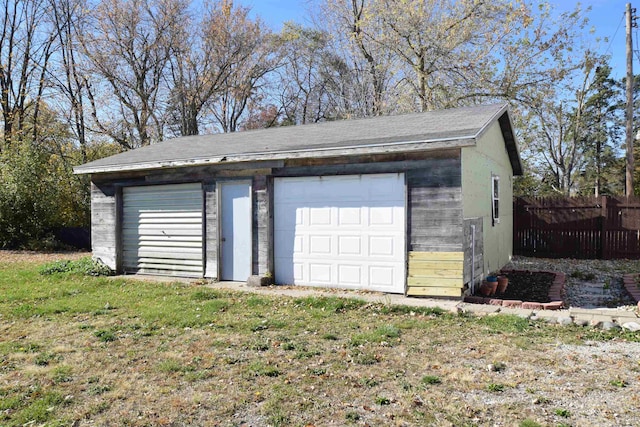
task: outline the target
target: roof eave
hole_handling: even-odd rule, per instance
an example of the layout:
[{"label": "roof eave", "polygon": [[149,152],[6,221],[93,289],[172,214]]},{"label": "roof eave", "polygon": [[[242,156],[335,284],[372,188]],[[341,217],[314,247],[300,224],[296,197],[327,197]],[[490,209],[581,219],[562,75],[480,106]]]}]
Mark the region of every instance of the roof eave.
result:
[{"label": "roof eave", "polygon": [[182,160],[145,162],[121,165],[112,165],[89,167],[78,166],[74,168],[74,174],[91,174],[175,168],[194,166],[202,166],[261,161],[309,158],[319,158],[341,156],[352,156],[366,154],[377,154],[402,152],[432,151],[440,149],[464,147],[475,145],[477,140],[475,136],[463,136],[465,137],[435,139],[419,141],[403,141],[363,146],[337,147],[327,148],[292,150],[288,151],[233,154],[221,156]]}]

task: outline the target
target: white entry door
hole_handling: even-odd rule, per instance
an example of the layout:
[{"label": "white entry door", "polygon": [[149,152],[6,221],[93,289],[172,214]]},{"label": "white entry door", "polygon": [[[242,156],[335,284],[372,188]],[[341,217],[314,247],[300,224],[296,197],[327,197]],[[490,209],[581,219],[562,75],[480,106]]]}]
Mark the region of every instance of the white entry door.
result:
[{"label": "white entry door", "polygon": [[221,251],[221,280],[246,281],[251,274],[252,247],[251,186],[249,182],[224,182],[219,184],[220,189],[221,219],[220,245]]},{"label": "white entry door", "polygon": [[364,175],[284,178],[276,178],[274,185],[274,231],[275,277],[277,283],[364,289],[403,294],[405,281],[405,185],[403,173]]}]

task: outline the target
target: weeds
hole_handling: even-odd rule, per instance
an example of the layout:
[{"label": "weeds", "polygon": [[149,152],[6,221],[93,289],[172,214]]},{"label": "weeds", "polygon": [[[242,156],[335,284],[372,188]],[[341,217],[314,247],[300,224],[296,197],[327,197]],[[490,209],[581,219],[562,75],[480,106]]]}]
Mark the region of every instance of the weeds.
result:
[{"label": "weeds", "polygon": [[558,416],[566,418],[571,416],[571,414],[569,410],[563,408],[559,408],[554,410],[554,413]]},{"label": "weeds", "polygon": [[85,257],[78,260],[67,260],[57,261],[44,265],[39,271],[41,275],[49,275],[61,273],[79,274],[91,276],[109,276],[115,274],[112,270],[102,262],[93,259],[89,257]]},{"label": "weeds", "polygon": [[487,391],[494,392],[503,392],[505,389],[505,385],[503,384],[495,383],[491,383],[486,386]]},{"label": "weeds", "polygon": [[615,379],[610,381],[610,385],[617,387],[624,388],[628,386],[628,382],[623,379],[617,378]]},{"label": "weeds", "polygon": [[432,385],[439,384],[442,382],[440,378],[440,377],[432,375],[427,375],[422,378],[421,382],[426,385]]},{"label": "weeds", "polygon": [[105,343],[112,342],[118,339],[117,338],[117,337],[112,331],[108,330],[101,329],[94,332],[94,336],[98,338],[101,341]]}]

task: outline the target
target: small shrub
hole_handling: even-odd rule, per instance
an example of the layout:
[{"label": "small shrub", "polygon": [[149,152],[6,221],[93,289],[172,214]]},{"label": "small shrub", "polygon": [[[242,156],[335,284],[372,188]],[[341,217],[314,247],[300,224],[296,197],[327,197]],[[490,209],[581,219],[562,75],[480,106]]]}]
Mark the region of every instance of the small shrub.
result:
[{"label": "small shrub", "polygon": [[524,419],[519,425],[519,427],[542,427],[541,424],[538,423],[530,419]]}]

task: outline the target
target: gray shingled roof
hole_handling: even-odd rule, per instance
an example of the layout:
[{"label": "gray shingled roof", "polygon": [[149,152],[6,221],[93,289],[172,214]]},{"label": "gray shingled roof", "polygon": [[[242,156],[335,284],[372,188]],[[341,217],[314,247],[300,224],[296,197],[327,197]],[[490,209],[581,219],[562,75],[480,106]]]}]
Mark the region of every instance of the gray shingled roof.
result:
[{"label": "gray shingled roof", "polygon": [[182,137],[163,141],[159,143],[101,159],[76,167],[75,173],[98,173],[128,170],[139,170],[248,161],[285,159],[295,157],[328,157],[339,155],[425,150],[471,145],[475,144],[478,137],[495,121],[499,119],[515,175],[521,173],[521,165],[506,104],[493,104],[402,115],[319,123],[306,125],[273,128],[231,133]]}]

